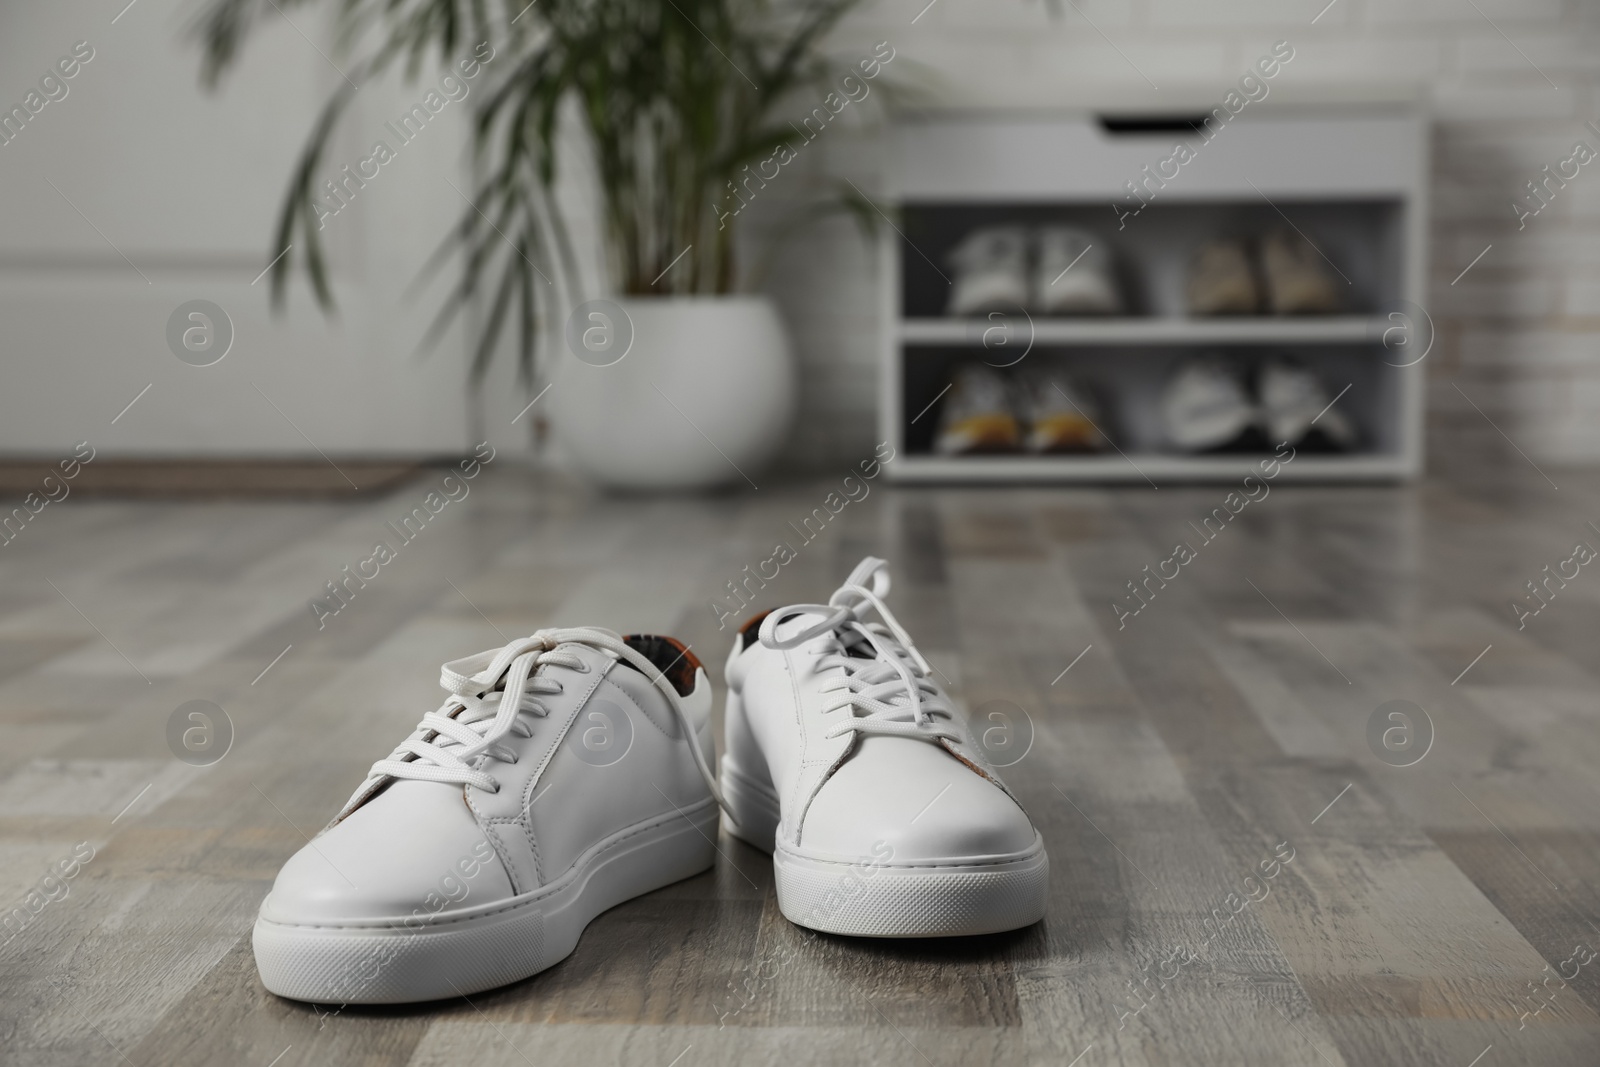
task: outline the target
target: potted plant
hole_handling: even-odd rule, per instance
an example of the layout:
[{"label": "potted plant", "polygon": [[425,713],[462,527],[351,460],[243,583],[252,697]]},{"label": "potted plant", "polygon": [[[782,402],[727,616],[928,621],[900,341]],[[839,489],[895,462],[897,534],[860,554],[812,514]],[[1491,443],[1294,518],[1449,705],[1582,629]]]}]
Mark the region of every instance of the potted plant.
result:
[{"label": "potted plant", "polygon": [[[493,50],[495,74],[475,109],[473,196],[441,253],[460,256],[459,281],[428,334],[431,342],[470,301],[484,307],[473,341],[472,373],[480,378],[502,336],[515,324],[520,372],[525,383],[550,378],[550,418],[578,466],[604,485],[633,488],[702,487],[745,480],[781,445],[794,409],[795,376],[784,330],[768,298],[738,293],[735,235],[740,211],[844,105],[867,96],[866,84],[894,54],[881,46],[846,66],[823,55],[819,42],[856,0],[795,0],[776,10],[764,0],[330,0],[337,5],[343,47],[372,42],[326,105],[308,140],[282,207],[274,250],[295,247],[273,267],[273,300],[281,305],[291,269],[302,264],[323,307],[332,305],[318,229],[324,205],[321,153],[358,84],[400,60],[413,79],[430,58],[449,68],[473,47]],[[574,247],[555,191],[558,167],[568,167],[575,126],[597,185],[611,298],[582,290]],[[291,0],[212,0],[199,19],[208,85],[232,62],[255,18]],[[785,110],[797,100],[819,105],[800,123],[788,121]]]}]

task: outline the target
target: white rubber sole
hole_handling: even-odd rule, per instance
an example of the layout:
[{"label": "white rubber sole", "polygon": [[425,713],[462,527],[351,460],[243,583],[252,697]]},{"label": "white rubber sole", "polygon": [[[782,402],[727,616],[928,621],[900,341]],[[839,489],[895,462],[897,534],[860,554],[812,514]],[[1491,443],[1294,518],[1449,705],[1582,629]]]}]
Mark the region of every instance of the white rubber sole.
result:
[{"label": "white rubber sole", "polygon": [[770,785],[724,758],[720,783],[728,810],[728,829],[732,834],[772,855],[779,909],[788,920],[806,928],[842,935],[900,938],[966,936],[1002,932],[1031,925],[1044,917],[1048,898],[1049,865],[1042,838],[1036,833],[1033,847],[1015,855],[896,864],[889,855],[864,857],[852,862],[800,853],[778,842],[776,831],[781,818],[779,799]]},{"label": "white rubber sole", "polygon": [[278,996],[310,1002],[375,1004],[425,1001],[469,994],[524,979],[557,963],[573,952],[588,922],[615,905],[713,867],[718,811],[710,797],[690,807],[628,828],[593,846],[560,880],[523,895],[474,908],[440,912],[424,922],[399,916],[332,924],[290,924],[258,918],[253,931],[254,954],[263,985]]},{"label": "white rubber sole", "polygon": [[966,936],[997,933],[1033,925],[1044,917],[1048,895],[1048,860],[1042,839],[1037,834],[1033,848],[1013,856],[907,864],[867,857],[851,863],[799,854],[780,843],[774,853],[774,872],[780,911],[793,923],[819,931],[845,935],[897,938]]}]

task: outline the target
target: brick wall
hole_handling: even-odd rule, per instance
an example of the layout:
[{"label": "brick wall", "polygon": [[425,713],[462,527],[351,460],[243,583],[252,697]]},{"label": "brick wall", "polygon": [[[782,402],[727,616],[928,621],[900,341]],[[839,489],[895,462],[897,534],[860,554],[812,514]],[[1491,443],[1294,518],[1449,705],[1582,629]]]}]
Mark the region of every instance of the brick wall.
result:
[{"label": "brick wall", "polygon": [[[1589,0],[1334,0],[1123,0],[1050,3],[1033,0],[879,0],[852,18],[834,36],[841,55],[888,39],[898,52],[891,70],[924,81],[933,97],[950,105],[1108,109],[1161,108],[1183,100],[1211,103],[1273,40],[1290,39],[1297,56],[1273,86],[1280,99],[1312,100],[1410,92],[1428,106],[1435,119],[1428,307],[1438,334],[1428,361],[1430,462],[1438,468],[1510,450],[1467,397],[1530,456],[1554,463],[1600,461],[1600,283],[1600,159],[1584,167],[1520,228],[1513,204],[1545,167],[1567,160],[1579,139],[1600,152],[1600,135],[1584,122],[1600,122],[1600,2]],[[802,354],[802,414],[795,456],[808,464],[844,460],[870,449],[874,423],[877,312],[865,248],[849,224],[835,221],[786,242],[766,283],[784,307]],[[831,166],[871,182],[870,155],[842,136],[827,151]],[[1488,246],[1489,251],[1457,282],[1451,282]]]}]

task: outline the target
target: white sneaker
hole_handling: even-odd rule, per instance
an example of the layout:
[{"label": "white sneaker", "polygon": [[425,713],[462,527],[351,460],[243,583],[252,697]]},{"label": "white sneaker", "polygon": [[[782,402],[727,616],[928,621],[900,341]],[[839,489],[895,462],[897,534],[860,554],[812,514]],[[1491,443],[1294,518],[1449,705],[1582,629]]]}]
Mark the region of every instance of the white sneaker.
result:
[{"label": "white sneaker", "polygon": [[[890,582],[884,561],[868,557],[825,605],[794,605],[750,619],[737,637],[727,666],[726,753],[721,777],[731,833],[773,854],[778,907],[791,922],[828,933],[916,938],[989,933],[1029,926],[1045,914],[1049,864],[1041,836],[992,768],[904,630],[882,603]],[[863,621],[874,608],[882,622]]]},{"label": "white sneaker", "polygon": [[286,862],[261,907],[252,942],[265,988],[284,997],[327,1003],[397,1003],[462,995],[525,978],[567,957],[591,918],[623,901],[700,872],[714,864],[718,814],[711,771],[710,684],[694,655],[670,637],[620,636],[604,629],[549,629],[444,666],[440,682],[451,695],[386,760],[381,760],[331,824]]},{"label": "white sneaker", "polygon": [[1330,449],[1345,450],[1355,447],[1358,438],[1354,426],[1343,411],[1331,403],[1336,398],[1327,391],[1320,377],[1305,365],[1284,357],[1276,357],[1263,364],[1258,379],[1258,389],[1262,410],[1262,417],[1270,442],[1300,446],[1320,430],[1322,439],[1316,444]]},{"label": "white sneaker", "polygon": [[1003,226],[978,229],[967,235],[946,259],[955,273],[946,314],[953,316],[975,315],[990,311],[1014,312],[1029,302],[1029,289],[1027,277],[1028,245],[1026,235],[1020,227]]},{"label": "white sneaker", "polygon": [[1038,263],[1035,275],[1035,294],[1033,305],[1042,315],[1116,314],[1121,310],[1121,302],[1112,274],[1111,256],[1105,242],[1096,242],[1088,232],[1069,227],[1047,227],[1038,233]]},{"label": "white sneaker", "polygon": [[1162,421],[1168,441],[1183,452],[1197,452],[1237,445],[1256,424],[1257,412],[1235,365],[1222,357],[1211,355],[1184,362],[1165,385],[1161,399]]}]

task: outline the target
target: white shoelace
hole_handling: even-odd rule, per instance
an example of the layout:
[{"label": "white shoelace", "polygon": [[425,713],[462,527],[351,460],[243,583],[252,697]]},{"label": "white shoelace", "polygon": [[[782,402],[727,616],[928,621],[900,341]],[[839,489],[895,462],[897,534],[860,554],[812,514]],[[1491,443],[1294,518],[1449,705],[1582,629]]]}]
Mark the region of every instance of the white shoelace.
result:
[{"label": "white shoelace", "polygon": [[[890,587],[886,561],[869,556],[861,562],[825,605],[799,604],[772,611],[762,622],[758,640],[771,649],[791,649],[826,633],[834,635],[828,651],[818,660],[820,670],[840,669],[839,681],[823,691],[836,695],[822,710],[826,713],[851,707],[853,714],[828,729],[829,738],[848,732],[864,735],[912,736],[932,742],[961,740],[961,734],[946,722],[954,720],[954,711],[932,679],[932,669],[883,600]],[[799,615],[821,615],[822,620],[780,639],[775,631],[784,622]],[[851,654],[851,649],[866,644],[876,656],[870,659]],[[866,623],[864,613],[875,609],[882,623]]]},{"label": "white shoelace", "polygon": [[489,652],[446,663],[441,669],[440,683],[451,695],[438,709],[425,715],[414,732],[386,758],[374,763],[367,778],[334,821],[342,819],[393,778],[468,785],[496,794],[500,782],[483,767],[491,761],[515,765],[518,754],[502,739],[532,737],[534,720],[547,717],[550,709],[537,697],[561,694],[562,682],[535,673],[545,663],[586,673],[590,669],[576,653],[560,645],[581,644],[600,649],[638,668],[665,696],[679,722],[699,772],[719,806],[722,800],[679,695],[665,676],[647,657],[624,643],[616,633],[597,627],[545,629],[508,643],[477,669]]}]

